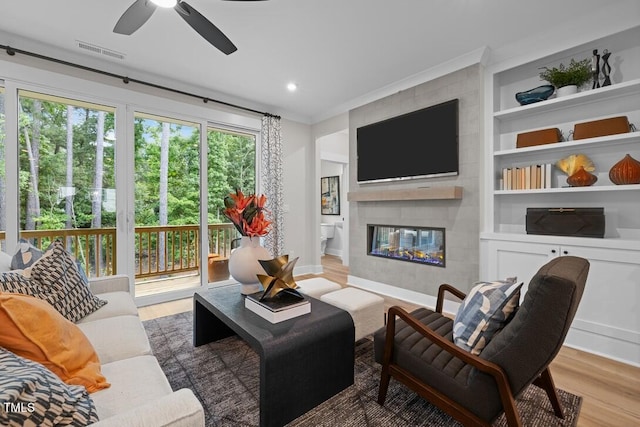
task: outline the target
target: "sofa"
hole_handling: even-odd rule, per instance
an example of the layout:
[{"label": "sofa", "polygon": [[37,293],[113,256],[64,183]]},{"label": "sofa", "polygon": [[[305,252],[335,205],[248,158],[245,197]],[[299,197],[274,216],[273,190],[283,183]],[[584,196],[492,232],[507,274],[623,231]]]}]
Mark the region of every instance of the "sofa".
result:
[{"label": "sofa", "polygon": [[[65,405],[56,405],[58,401],[75,402],[75,407],[70,411],[72,417],[82,413],[82,421],[72,425],[84,425],[99,419],[91,425],[104,427],[153,426],[205,426],[203,406],[189,388],[173,391],[157,360],[152,353],[149,341],[130,292],[129,276],[117,275],[91,279],[80,286],[77,281],[72,284],[68,277],[78,272],[66,252],[58,245],[49,257],[43,256],[28,274],[14,268],[8,271],[8,255],[0,252],[0,314],[8,326],[2,333],[0,376],[5,378],[0,383],[0,395],[11,397],[16,389],[23,390],[15,405],[1,408],[0,420],[10,421],[10,426],[25,423],[15,411],[30,412],[34,401],[48,416],[55,410],[54,417],[65,411]],[[41,337],[45,335],[58,349],[54,356],[71,353],[66,360],[68,364],[82,358],[72,349],[80,348],[90,355],[93,366],[77,374],[65,378],[66,367],[59,371],[51,356],[52,350],[45,348],[44,361],[21,348],[25,317],[39,329],[40,338],[33,338],[25,345],[43,347]],[[81,291],[86,299],[97,302],[89,314],[83,313],[76,319],[69,319],[69,313],[64,311],[75,298],[67,298],[64,302],[51,300],[46,287],[62,289],[66,294]],[[12,340],[8,329],[16,329],[20,335],[20,340]],[[17,303],[24,304],[18,310],[10,311]],[[16,348],[11,347],[16,341],[20,343]],[[15,414],[12,422],[10,414],[12,410]],[[32,388],[30,395],[24,388]]]},{"label": "sofa", "polygon": [[101,299],[107,301],[106,305],[85,317],[76,323],[93,345],[101,361],[102,372],[112,386],[90,394],[94,402],[100,421],[93,425],[97,427],[158,426],[204,426],[204,411],[201,404],[190,389],[182,389],[173,391],[156,359],[152,354],[149,342],[135,305],[129,293],[129,277],[122,275],[93,279],[89,281],[92,293]]}]

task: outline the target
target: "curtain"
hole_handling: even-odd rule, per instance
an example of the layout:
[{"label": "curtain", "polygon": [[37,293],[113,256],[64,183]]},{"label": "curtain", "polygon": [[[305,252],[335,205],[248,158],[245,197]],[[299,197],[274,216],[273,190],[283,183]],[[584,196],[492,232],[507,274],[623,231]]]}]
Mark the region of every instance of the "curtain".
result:
[{"label": "curtain", "polygon": [[261,141],[261,171],[263,192],[267,198],[266,211],[267,209],[267,217],[272,223],[271,231],[265,236],[263,245],[274,257],[284,255],[283,216],[282,173],[282,150],[280,117],[270,115],[266,115],[262,118]]}]

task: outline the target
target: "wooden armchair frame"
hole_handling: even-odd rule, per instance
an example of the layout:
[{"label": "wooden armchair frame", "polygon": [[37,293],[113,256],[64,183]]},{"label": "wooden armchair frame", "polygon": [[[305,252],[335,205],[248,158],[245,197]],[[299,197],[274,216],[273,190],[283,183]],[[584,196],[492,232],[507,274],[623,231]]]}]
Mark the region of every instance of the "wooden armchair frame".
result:
[{"label": "wooden armchair frame", "polygon": [[[417,320],[405,310],[397,306],[389,308],[384,348],[381,378],[378,399],[380,405],[384,404],[391,375],[395,378],[466,426],[491,426],[487,421],[483,420],[463,406],[422,381],[405,369],[392,362],[394,344],[396,316],[405,321],[408,325],[427,339],[457,358],[494,378],[498,388],[508,425],[513,427],[522,425],[507,375],[503,369],[498,365],[483,359],[460,348]],[[550,400],[556,416],[564,418],[563,411],[548,366],[533,383],[545,390]],[[436,312],[442,313],[445,293],[449,292],[458,298],[464,299],[466,294],[452,286],[447,284],[442,284],[439,288],[436,307]]]}]

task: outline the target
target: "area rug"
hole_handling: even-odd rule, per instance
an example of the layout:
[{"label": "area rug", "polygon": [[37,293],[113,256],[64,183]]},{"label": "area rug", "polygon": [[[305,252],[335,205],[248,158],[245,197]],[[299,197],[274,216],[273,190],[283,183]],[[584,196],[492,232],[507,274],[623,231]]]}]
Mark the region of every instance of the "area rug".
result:
[{"label": "area rug", "polygon": [[[207,426],[259,426],[259,357],[250,347],[236,336],[195,348],[192,343],[192,312],[186,312],[143,322],[154,352],[173,389],[191,388],[204,407]],[[384,407],[376,403],[381,367],[373,360],[373,342],[366,338],[356,342],[355,384],[288,424],[295,427],[328,426],[423,426],[437,427],[460,426],[452,418],[392,379]],[[582,398],[559,389],[559,395],[565,410],[565,420],[556,419],[545,392],[531,385],[516,402],[525,426],[576,426]],[[508,425],[502,416],[494,423],[495,427]],[[288,396],[286,390],[282,390],[282,398],[295,399],[295,396]]]}]

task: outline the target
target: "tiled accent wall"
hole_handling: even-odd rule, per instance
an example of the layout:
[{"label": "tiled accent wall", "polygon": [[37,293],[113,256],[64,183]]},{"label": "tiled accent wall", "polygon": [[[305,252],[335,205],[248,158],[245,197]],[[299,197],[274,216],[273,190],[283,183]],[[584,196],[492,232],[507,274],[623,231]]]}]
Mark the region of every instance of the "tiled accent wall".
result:
[{"label": "tiled accent wall", "polygon": [[[468,291],[479,276],[480,173],[483,149],[482,112],[483,105],[482,86],[482,66],[477,64],[403,91],[350,111],[349,117],[350,129],[350,191],[388,190],[429,186],[463,186],[463,196],[461,200],[350,202],[350,243],[349,247],[350,275],[373,281],[435,296],[440,283],[448,283]],[[356,179],[356,131],[358,127],[450,100],[459,98],[459,175],[455,177],[446,177],[387,183],[358,185]],[[367,224],[390,224],[446,228],[447,268],[395,261],[367,255]],[[391,140],[390,149],[394,148]]]}]

